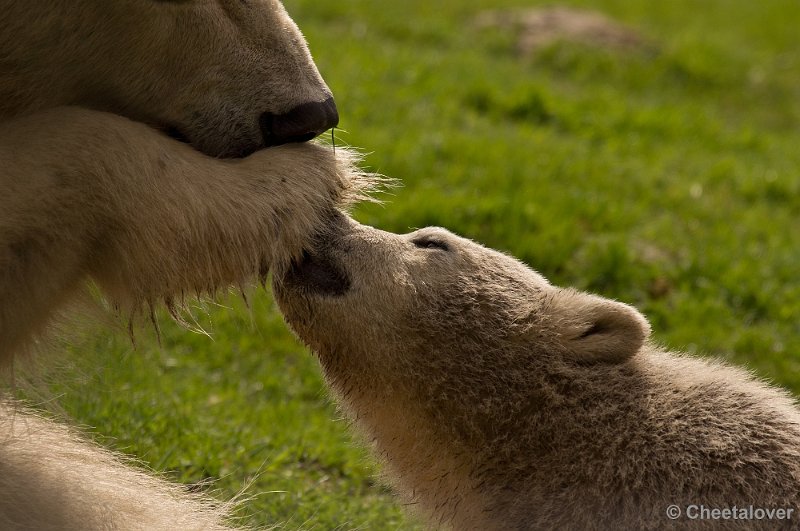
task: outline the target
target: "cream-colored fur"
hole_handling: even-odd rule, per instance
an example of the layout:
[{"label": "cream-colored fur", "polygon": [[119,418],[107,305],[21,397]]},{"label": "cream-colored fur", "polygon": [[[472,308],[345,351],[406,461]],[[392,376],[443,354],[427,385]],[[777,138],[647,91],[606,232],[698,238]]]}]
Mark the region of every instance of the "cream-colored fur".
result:
[{"label": "cream-colored fur", "polygon": [[259,117],[264,112],[282,114],[303,103],[324,101],[332,96],[311,58],[304,39],[278,0],[38,0],[34,1],[0,0],[0,120],[62,105],[78,105],[111,112],[158,127],[178,130],[199,150],[214,156],[248,153],[262,145]]},{"label": "cream-colored fur", "polygon": [[[317,146],[291,146],[266,150],[239,162],[214,160],[142,125],[98,111],[107,111],[154,126],[178,130],[194,147],[212,156],[249,153],[266,141],[258,123],[263,113],[284,113],[310,102],[327,101],[331,95],[312,61],[302,35],[277,0],[241,1],[96,0],[23,2],[0,0],[0,217],[0,365],[7,365],[15,353],[31,345],[53,314],[72,298],[87,277],[97,281],[124,314],[140,310],[163,298],[171,305],[185,296],[242,282],[297,253],[312,233],[320,216],[341,202],[355,183],[348,177],[350,156],[341,149],[337,156]],[[63,105],[93,108],[95,112],[72,108]]]},{"label": "cream-colored fur", "polygon": [[[358,194],[364,182],[351,168],[352,154],[311,144],[286,145],[252,153],[264,146],[306,139],[338,121],[331,94],[314,65],[303,37],[278,0],[38,0],[34,1],[0,0],[0,368],[7,369],[15,357],[36,347],[51,320],[93,281],[125,319],[148,314],[162,300],[172,310],[187,297],[264,277],[270,268],[280,271],[313,242],[315,231],[330,212]],[[0,529],[217,529],[224,512],[163,482],[151,478],[50,421],[40,420],[0,395]],[[310,107],[316,111],[310,124],[294,111]],[[178,143],[159,130],[186,141]]]},{"label": "cream-colored fur", "polygon": [[[334,223],[324,243],[273,284],[279,303],[294,331],[317,352],[327,381],[348,415],[371,442],[398,493],[433,526],[465,530],[550,529],[797,529],[800,516],[800,411],[786,393],[757,380],[744,371],[718,363],[664,351],[646,342],[650,327],[638,311],[622,303],[552,285],[518,261],[435,227],[400,236],[342,220]],[[684,511],[692,504],[721,509],[733,507],[792,510],[790,519],[738,520],[667,518],[670,504]]]},{"label": "cream-colored fur", "polygon": [[229,529],[224,522],[226,507],[199,495],[190,494],[186,487],[175,485],[149,475],[128,463],[122,458],[83,440],[73,430],[32,413],[12,403],[4,402],[0,404],[0,519],[0,529],[11,531],[19,530],[42,531],[121,530],[162,531],[184,530],[211,531]]},{"label": "cream-colored fur", "polygon": [[0,126],[0,272],[0,360],[8,362],[14,354],[30,346],[54,314],[83,288],[88,279],[93,279],[124,316],[148,311],[161,300],[172,306],[188,296],[250,281],[298,255],[328,212],[359,190],[359,178],[350,168],[351,154],[311,144],[294,144],[267,149],[240,160],[218,160],[206,156],[139,123],[107,113],[64,107],[9,121]]}]

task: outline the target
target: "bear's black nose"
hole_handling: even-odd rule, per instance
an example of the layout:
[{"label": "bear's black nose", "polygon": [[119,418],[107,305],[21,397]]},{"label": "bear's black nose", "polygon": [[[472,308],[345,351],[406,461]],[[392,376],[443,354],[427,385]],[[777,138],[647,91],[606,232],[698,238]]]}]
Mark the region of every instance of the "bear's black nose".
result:
[{"label": "bear's black nose", "polygon": [[339,120],[338,112],[333,97],[321,102],[310,102],[299,105],[286,113],[277,115],[272,113],[266,112],[262,114],[259,120],[265,147],[280,145],[293,142],[304,142],[310,140],[338,124]]},{"label": "bear's black nose", "polygon": [[304,250],[302,259],[298,262],[294,263],[283,279],[285,284],[289,287],[313,294],[330,297],[341,296],[347,293],[351,285],[350,279],[346,272],[330,257],[325,254],[313,255]]}]

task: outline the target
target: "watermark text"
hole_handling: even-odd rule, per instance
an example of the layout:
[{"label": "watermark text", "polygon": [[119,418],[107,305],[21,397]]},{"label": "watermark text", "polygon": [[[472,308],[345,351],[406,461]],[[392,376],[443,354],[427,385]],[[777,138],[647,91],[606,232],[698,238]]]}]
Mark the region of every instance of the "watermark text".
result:
[{"label": "watermark text", "polygon": [[750,505],[744,506],[713,507],[700,504],[690,504],[683,507],[676,505],[670,505],[666,510],[667,517],[672,520],[683,518],[691,520],[744,520],[748,521],[757,520],[791,520],[796,513],[796,507],[758,507]]}]

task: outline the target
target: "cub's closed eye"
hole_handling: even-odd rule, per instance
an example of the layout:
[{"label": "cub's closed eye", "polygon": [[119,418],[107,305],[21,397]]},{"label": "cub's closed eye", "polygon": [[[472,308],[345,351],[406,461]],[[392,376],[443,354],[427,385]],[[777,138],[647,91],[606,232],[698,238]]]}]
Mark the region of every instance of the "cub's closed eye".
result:
[{"label": "cub's closed eye", "polygon": [[444,251],[448,251],[449,249],[448,245],[444,242],[440,240],[429,238],[421,238],[411,241],[415,246],[419,248],[430,249],[436,249]]}]

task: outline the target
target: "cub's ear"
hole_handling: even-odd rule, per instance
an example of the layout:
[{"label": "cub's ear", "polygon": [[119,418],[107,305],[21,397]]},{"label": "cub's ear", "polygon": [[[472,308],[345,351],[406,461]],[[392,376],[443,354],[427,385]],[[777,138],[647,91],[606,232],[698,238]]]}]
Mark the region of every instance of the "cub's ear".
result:
[{"label": "cub's ear", "polygon": [[640,350],[650,333],[650,327],[645,317],[636,309],[623,303],[570,289],[558,289],[544,310],[546,319],[550,322],[556,339],[560,344],[566,356],[583,363],[622,363]]}]

